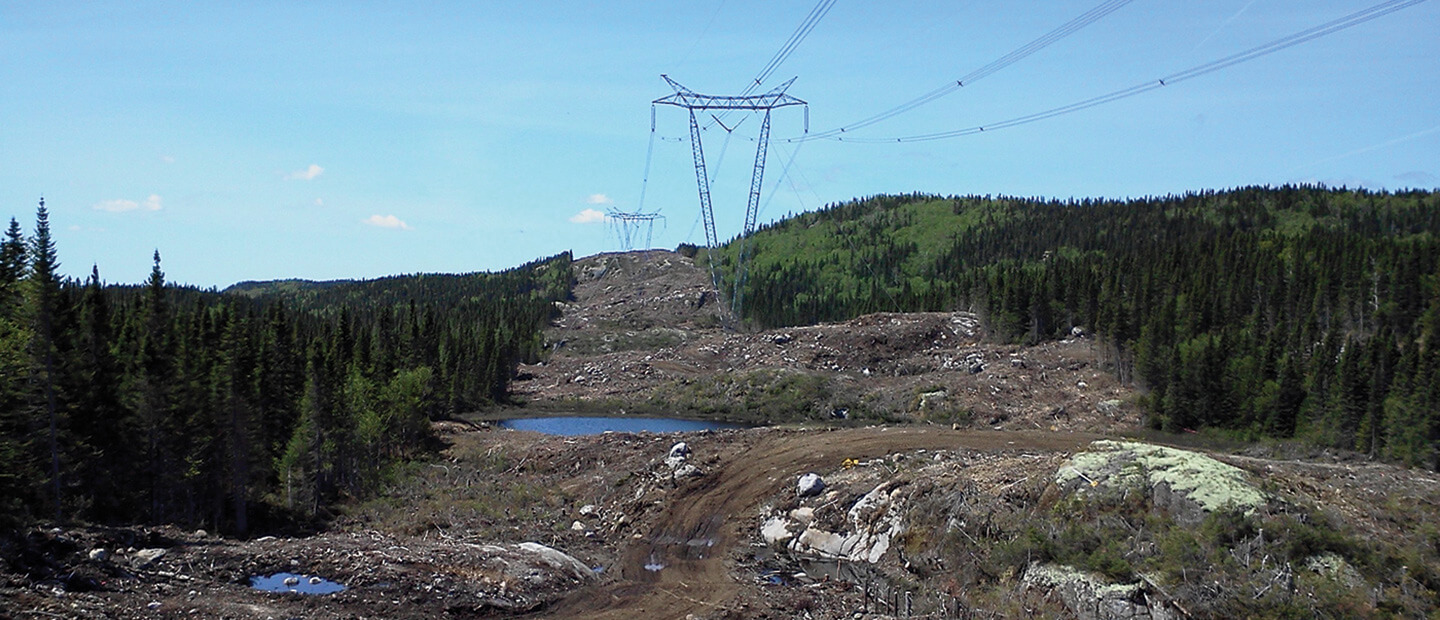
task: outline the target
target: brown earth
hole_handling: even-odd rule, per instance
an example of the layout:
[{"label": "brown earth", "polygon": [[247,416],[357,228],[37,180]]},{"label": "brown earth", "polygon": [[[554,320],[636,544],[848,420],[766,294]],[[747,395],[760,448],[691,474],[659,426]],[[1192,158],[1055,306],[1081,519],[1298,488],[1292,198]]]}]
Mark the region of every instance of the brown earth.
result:
[{"label": "brown earth", "polygon": [[1140,422],[1132,391],[1103,369],[1103,347],[1084,336],[1029,347],[986,343],[980,319],[971,313],[881,313],[833,324],[745,332],[723,328],[727,321],[704,271],[683,255],[662,251],[604,254],[576,261],[575,301],[561,305],[561,316],[547,335],[552,354],[539,364],[522,365],[512,392],[533,410],[626,412],[643,414],[718,417],[758,423],[848,418],[875,421],[926,421],[997,428],[1108,431],[1132,428]]},{"label": "brown earth", "polygon": [[[1132,391],[1103,370],[1103,348],[1084,336],[1032,347],[987,344],[978,318],[966,313],[880,314],[832,325],[744,333],[725,330],[702,271],[679,254],[655,253],[596,256],[577,262],[580,283],[549,336],[553,351],[543,363],[524,366],[515,390],[528,406],[488,417],[563,411],[654,414],[669,411],[781,422],[831,419],[849,428],[813,425],[659,435],[618,433],[563,438],[452,421],[435,426],[448,447],[434,461],[414,465],[386,496],[348,507],[329,529],[316,535],[242,540],[168,528],[42,527],[0,542],[0,618],[455,618],[528,616],[550,618],[837,618],[898,616],[901,588],[945,592],[952,574],[974,568],[963,561],[915,553],[927,541],[911,539],[863,570],[864,580],[825,576],[761,544],[759,530],[766,516],[796,507],[796,478],[810,471],[824,476],[830,492],[820,500],[841,511],[878,484],[902,480],[916,500],[966,505],[942,531],[967,537],[992,523],[1043,515],[1039,500],[1062,462],[1095,438],[1133,432],[1140,420]],[[1272,446],[1216,455],[1254,475],[1284,506],[1314,506],[1372,538],[1424,545],[1440,520],[1440,477],[1331,453],[1278,456]],[[968,602],[973,617],[1072,615],[1051,593],[1030,593],[1012,576],[1001,576],[1003,598]],[[319,596],[264,592],[249,588],[249,577],[282,572],[321,576],[349,586],[344,592]],[[673,443],[684,440],[693,450],[684,470],[664,462]],[[1426,590],[1401,567],[1399,589]],[[569,555],[574,565],[536,551],[533,542]],[[947,617],[946,598],[936,598],[928,617]],[[163,557],[145,563],[145,550],[165,549]]]}]

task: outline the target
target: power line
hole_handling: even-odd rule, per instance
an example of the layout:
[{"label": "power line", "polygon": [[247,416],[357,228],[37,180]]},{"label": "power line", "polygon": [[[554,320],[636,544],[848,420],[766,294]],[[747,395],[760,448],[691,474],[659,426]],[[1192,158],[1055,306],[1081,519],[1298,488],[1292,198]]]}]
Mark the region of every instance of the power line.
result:
[{"label": "power line", "polygon": [[1188,80],[1344,30],[1421,3],[1427,0],[1389,0],[1334,20],[1252,48],[1153,80],[1070,104],[990,124],[949,131],[890,138],[857,138],[818,134],[786,140],[787,142],[825,137],[843,142],[874,143],[914,142],[946,139],[1023,125],[1094,107]]},{"label": "power line", "polygon": [[[763,85],[764,81],[785,61],[831,9],[837,0],[820,0],[776,53],[746,87],[739,96],[744,97],[752,94]],[[707,130],[718,123],[723,125],[724,119],[728,118],[729,112],[727,111],[707,122],[702,129]]]},{"label": "power line", "polygon": [[1096,7],[1038,38],[955,80],[925,94],[875,115],[845,126],[813,134],[812,139],[828,138],[843,133],[875,124],[917,108],[954,92],[978,80],[993,74],[1078,31],[1128,4],[1132,0],[1107,0]]}]

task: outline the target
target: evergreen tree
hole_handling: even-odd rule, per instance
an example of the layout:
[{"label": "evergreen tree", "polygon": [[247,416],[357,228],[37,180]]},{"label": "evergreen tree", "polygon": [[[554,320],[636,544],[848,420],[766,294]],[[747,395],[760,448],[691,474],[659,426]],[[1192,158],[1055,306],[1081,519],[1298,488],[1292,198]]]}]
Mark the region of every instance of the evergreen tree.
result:
[{"label": "evergreen tree", "polygon": [[43,197],[36,211],[36,230],[29,249],[31,261],[28,277],[29,306],[32,310],[33,334],[31,349],[33,361],[32,380],[47,431],[45,444],[48,450],[49,500],[53,517],[58,521],[63,517],[63,486],[61,476],[60,434],[62,426],[60,396],[60,334],[64,326],[59,323],[62,302],[59,269],[56,247],[50,233],[48,214]]}]

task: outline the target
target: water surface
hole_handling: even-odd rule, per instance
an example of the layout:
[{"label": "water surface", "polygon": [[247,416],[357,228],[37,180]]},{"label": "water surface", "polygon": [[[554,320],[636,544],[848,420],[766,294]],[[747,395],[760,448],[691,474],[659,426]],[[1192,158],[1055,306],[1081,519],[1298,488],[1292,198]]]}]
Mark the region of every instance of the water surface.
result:
[{"label": "water surface", "polygon": [[[336,582],[313,576],[282,572],[267,576],[259,575],[251,577],[250,581],[253,588],[270,592],[292,592],[304,594],[329,594],[346,590],[345,586]],[[294,583],[287,584],[286,580],[293,580]]]}]

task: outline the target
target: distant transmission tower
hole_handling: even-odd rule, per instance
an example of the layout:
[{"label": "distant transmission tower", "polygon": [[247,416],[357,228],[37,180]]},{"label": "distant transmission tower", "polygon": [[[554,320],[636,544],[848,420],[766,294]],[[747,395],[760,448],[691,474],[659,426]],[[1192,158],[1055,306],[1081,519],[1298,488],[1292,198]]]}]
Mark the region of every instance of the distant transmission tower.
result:
[{"label": "distant transmission tower", "polygon": [[662,75],[676,93],[652,101],[652,130],[653,132],[653,105],[670,105],[687,109],[689,113],[691,142],[702,213],[705,229],[712,280],[718,295],[723,295],[716,251],[719,246],[711,201],[710,184],[707,175],[699,125],[695,112],[710,110],[734,110],[765,111],[757,143],[757,149],[750,191],[735,272],[734,292],[731,298],[732,310],[737,318],[741,316],[743,300],[743,287],[746,276],[746,253],[745,242],[754,230],[758,209],[770,131],[771,111],[777,108],[799,105],[805,107],[805,130],[808,134],[808,106],[806,102],[784,93],[796,78],[787,81],[765,94],[741,96],[720,96],[699,94]]},{"label": "distant transmission tower", "polygon": [[644,249],[650,250],[654,224],[656,220],[663,220],[664,216],[654,213],[632,213],[612,211],[606,213],[606,219],[614,223],[619,238],[626,252],[635,249],[635,242],[638,238],[641,229],[644,228]]}]

